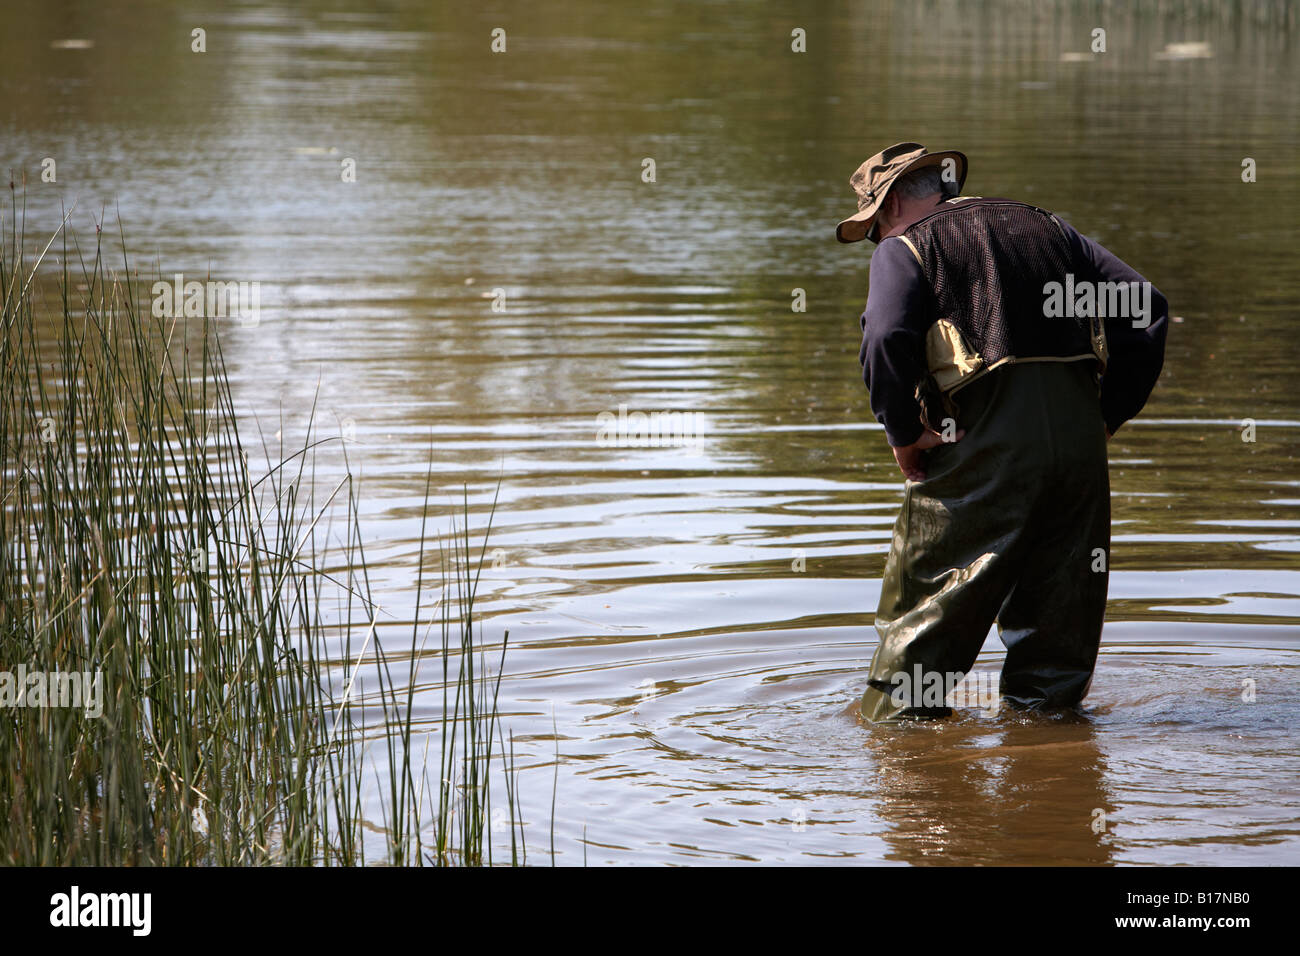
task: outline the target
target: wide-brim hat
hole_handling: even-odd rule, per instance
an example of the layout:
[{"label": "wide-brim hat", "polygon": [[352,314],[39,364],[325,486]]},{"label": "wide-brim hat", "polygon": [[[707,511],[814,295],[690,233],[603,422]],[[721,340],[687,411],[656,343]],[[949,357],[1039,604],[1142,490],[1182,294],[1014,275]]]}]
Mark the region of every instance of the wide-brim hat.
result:
[{"label": "wide-brim hat", "polygon": [[921,144],[907,142],[894,145],[873,156],[861,165],[849,180],[858,198],[858,212],[837,224],[836,235],[839,242],[848,243],[872,237],[876,217],[890,188],[900,177],[913,170],[928,166],[944,164],[945,160],[954,160],[958,195],[967,175],[967,158],[962,152],[951,150],[930,153]]}]

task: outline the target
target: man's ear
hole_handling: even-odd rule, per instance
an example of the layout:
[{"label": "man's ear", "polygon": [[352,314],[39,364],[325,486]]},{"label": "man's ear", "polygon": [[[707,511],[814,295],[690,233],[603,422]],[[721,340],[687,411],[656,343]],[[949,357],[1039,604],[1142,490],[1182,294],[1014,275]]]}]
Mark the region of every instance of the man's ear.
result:
[{"label": "man's ear", "polygon": [[886,195],[877,212],[876,222],[879,236],[883,236],[886,231],[886,224],[895,221],[897,216],[897,197],[891,194]]}]

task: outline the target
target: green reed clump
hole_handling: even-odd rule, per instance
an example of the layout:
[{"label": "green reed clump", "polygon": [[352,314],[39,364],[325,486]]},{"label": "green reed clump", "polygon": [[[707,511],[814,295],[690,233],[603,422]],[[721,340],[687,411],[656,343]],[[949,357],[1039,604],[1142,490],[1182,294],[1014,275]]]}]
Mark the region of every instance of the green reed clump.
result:
[{"label": "green reed clump", "polygon": [[[0,293],[4,299],[0,355],[0,672],[98,674],[102,715],[80,707],[0,706],[0,864],[352,865],[366,862],[363,833],[378,826],[385,835],[384,863],[491,864],[491,762],[495,734],[507,790],[513,862],[523,862],[515,770],[497,717],[497,690],[474,639],[472,613],[477,583],[466,514],[444,557],[434,619],[422,625],[419,607],[397,676],[381,640],[380,608],[370,591],[357,519],[357,488],[350,471],[322,497],[314,471],[317,437],[255,477],[237,427],[219,336],[209,320],[159,319],[145,306],[123,249],[120,272],[111,272],[99,233],[88,257],[64,224],[30,261],[15,209],[7,234],[0,226]],[[430,785],[428,735],[421,753],[412,722],[414,693],[429,631],[438,625],[444,693],[436,785]],[[377,740],[384,754],[377,797],[368,800],[365,757]],[[52,247],[61,262],[55,294],[36,276]],[[329,528],[343,526],[343,545],[329,549]],[[69,257],[80,265],[80,284],[69,282]],[[425,591],[423,536],[417,593]]]}]

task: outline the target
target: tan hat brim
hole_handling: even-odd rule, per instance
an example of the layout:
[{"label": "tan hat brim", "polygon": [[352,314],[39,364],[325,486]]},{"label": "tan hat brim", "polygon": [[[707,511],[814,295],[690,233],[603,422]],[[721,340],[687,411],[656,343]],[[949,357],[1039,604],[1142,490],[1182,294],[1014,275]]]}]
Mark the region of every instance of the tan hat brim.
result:
[{"label": "tan hat brim", "polygon": [[916,169],[934,165],[941,165],[946,158],[955,159],[957,166],[957,190],[959,195],[966,178],[967,170],[967,157],[959,151],[949,150],[926,154],[900,168],[883,187],[878,188],[876,199],[873,203],[838,224],[836,230],[837,240],[842,243],[850,243],[865,239],[873,226],[876,217],[892,185],[904,175]]},{"label": "tan hat brim", "polygon": [[866,209],[840,222],[837,226],[836,234],[839,242],[844,243],[856,242],[865,239],[873,223],[879,208],[879,202],[873,204]]}]

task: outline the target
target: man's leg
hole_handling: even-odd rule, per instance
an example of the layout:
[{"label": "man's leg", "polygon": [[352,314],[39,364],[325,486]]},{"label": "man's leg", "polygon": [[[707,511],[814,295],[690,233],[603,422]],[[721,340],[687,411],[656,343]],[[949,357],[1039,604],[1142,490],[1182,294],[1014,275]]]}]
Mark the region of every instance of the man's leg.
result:
[{"label": "man's leg", "polygon": [[[933,573],[933,555],[916,553],[905,541],[905,529],[896,528],[894,544],[886,566],[876,624],[880,640],[871,664],[861,708],[862,717],[874,722],[910,717],[941,717],[951,713],[942,698],[973,666],[996,615],[1008,585],[1009,569],[1006,555],[986,553],[970,565]],[[898,523],[905,526],[907,505]]]},{"label": "man's leg", "polygon": [[1018,708],[1047,709],[1070,707],[1080,702],[1089,690],[1097,656],[1105,611],[1108,582],[1109,501],[1104,486],[1101,501],[1082,497],[1062,509],[1054,535],[1044,526],[1039,546],[1026,557],[1023,573],[998,616],[1000,635],[1008,650],[999,685],[1006,703]]},{"label": "man's leg", "polygon": [[[1041,482],[1031,469],[1012,467],[1014,422],[1003,416],[982,414],[968,425],[963,441],[928,452],[926,481],[907,483],[902,510],[895,526],[875,623],[880,636],[861,703],[862,717],[874,722],[904,717],[944,716],[951,711],[927,691],[924,681],[941,681],[945,691],[971,669],[1000,608],[1014,586],[1020,565],[1020,541]],[[917,688],[918,666],[923,684]]]}]

